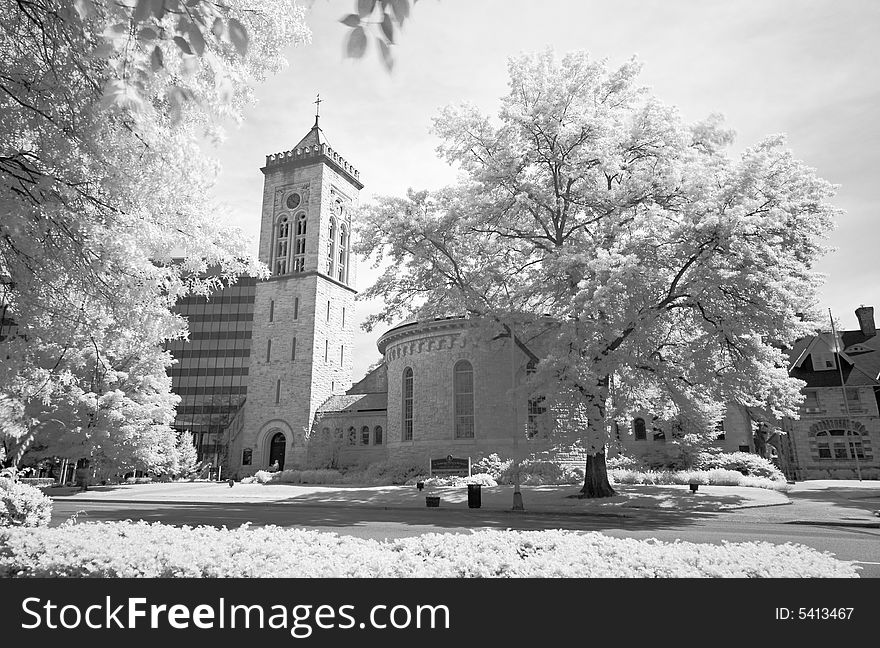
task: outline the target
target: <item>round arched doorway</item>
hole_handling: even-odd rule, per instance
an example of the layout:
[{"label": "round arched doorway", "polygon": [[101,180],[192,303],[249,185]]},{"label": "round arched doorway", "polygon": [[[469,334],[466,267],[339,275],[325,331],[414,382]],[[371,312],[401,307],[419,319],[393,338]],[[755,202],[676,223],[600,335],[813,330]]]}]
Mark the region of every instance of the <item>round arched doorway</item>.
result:
[{"label": "round arched doorway", "polygon": [[269,465],[270,467],[277,462],[278,466],[278,470],[283,470],[286,450],[286,440],[285,436],[282,432],[278,431],[270,437],[269,458]]}]

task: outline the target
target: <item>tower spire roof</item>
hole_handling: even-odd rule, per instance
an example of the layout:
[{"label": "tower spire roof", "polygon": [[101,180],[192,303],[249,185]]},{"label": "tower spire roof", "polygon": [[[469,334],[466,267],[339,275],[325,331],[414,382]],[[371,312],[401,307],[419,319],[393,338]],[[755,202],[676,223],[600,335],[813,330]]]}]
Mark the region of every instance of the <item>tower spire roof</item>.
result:
[{"label": "tower spire roof", "polygon": [[320,105],[323,101],[318,92],[315,102],[316,108],[314,125],[308,133],[296,144],[295,149],[299,148],[325,145],[330,146],[325,135],[319,125],[319,111]]},{"label": "tower spire roof", "polygon": [[319,125],[319,111],[320,105],[323,101],[318,93],[315,101],[316,109],[314,125],[299,141],[292,149],[272,154],[266,156],[266,165],[262,170],[265,174],[270,168],[294,166],[306,166],[321,163],[326,163],[351,181],[358,189],[362,189],[363,185],[359,178],[359,171],[330,146],[325,134]]}]

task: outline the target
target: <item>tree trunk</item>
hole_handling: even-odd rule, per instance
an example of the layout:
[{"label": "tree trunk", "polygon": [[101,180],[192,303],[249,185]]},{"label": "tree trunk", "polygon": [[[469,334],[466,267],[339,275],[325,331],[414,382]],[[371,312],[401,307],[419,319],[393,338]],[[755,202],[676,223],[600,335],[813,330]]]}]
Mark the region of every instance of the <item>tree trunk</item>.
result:
[{"label": "tree trunk", "polygon": [[601,452],[594,455],[588,455],[586,461],[585,478],[583,487],[579,494],[579,498],[595,498],[610,497],[616,495],[608,479],[604,447]]}]

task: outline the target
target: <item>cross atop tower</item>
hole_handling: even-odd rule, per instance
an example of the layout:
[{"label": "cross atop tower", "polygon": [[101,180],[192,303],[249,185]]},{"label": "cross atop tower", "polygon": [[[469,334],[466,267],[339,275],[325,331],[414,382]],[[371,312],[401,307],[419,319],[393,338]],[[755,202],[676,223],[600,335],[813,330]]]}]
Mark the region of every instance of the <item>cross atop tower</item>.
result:
[{"label": "cross atop tower", "polygon": [[319,113],[320,103],[322,103],[322,101],[320,98],[320,94],[318,93],[316,97],[316,101],[314,102],[316,105],[316,120],[315,124],[317,125],[318,123]]}]

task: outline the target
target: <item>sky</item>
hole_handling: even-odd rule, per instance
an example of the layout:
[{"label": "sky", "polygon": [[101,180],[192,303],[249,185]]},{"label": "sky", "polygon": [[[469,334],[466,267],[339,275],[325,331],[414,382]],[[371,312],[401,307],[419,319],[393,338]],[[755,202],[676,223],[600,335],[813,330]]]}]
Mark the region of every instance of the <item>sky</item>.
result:
[{"label": "sky", "polygon": [[[846,211],[825,243],[835,249],[817,267],[827,277],[819,300],[845,330],[859,327],[853,311],[862,304],[875,306],[880,320],[880,230],[875,220],[880,210],[880,198],[875,188],[880,178],[880,65],[880,4],[874,0],[608,0],[420,0],[392,46],[396,65],[389,75],[372,42],[362,60],[344,58],[346,28],[339,20],[355,10],[356,0],[315,0],[304,2],[313,43],[288,48],[289,67],[256,88],[257,103],[246,110],[242,124],[228,130],[226,140],[212,152],[223,166],[214,195],[229,208],[231,220],[249,234],[257,251],[265,155],[291,149],[314,123],[316,93],[321,94],[320,123],[330,145],[360,170],[362,203],[377,195],[403,195],[407,189],[436,189],[455,180],[455,173],[436,155],[437,138],[430,133],[432,119],[442,106],[467,102],[494,116],[507,89],[507,57],[552,47],[559,54],[582,49],[614,66],[637,54],[643,65],[640,81],[665,103],[675,105],[687,121],[696,121],[718,112],[737,133],[736,152],[771,134],[785,133],[795,156],[818,170],[820,176],[840,186],[832,204]],[[354,381],[379,357],[375,342],[385,329],[355,334]],[[357,289],[364,290],[378,276],[367,261],[359,261]],[[358,322],[380,307],[376,302],[360,302],[355,314]]]}]

